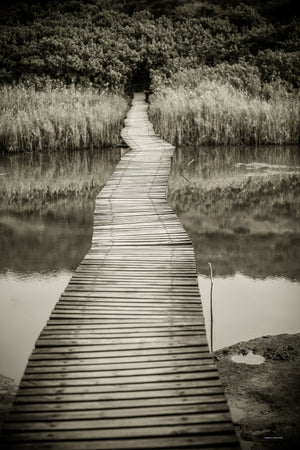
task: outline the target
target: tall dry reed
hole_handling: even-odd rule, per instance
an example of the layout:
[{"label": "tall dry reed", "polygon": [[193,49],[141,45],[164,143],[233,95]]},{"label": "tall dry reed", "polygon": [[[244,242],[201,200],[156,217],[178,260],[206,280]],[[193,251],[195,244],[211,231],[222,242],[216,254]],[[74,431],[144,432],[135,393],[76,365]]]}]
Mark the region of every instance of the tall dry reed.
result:
[{"label": "tall dry reed", "polygon": [[43,91],[37,91],[33,88],[29,88],[22,86],[2,86],[0,90],[0,151],[35,151],[56,150],[60,151],[103,147],[112,145],[118,141],[121,127],[129,105],[122,96],[105,92],[100,92],[95,89],[78,89],[74,87],[47,88]]},{"label": "tall dry reed", "polygon": [[251,95],[244,90],[235,88],[229,84],[218,81],[202,80],[192,89],[181,85],[175,89],[171,87],[160,88],[152,97],[150,111],[150,116],[156,131],[160,136],[169,141],[180,145],[185,143],[219,145],[235,145],[294,144],[299,143],[300,133],[300,108],[299,95],[295,93],[288,93],[282,87],[280,91],[270,90],[270,99]]}]

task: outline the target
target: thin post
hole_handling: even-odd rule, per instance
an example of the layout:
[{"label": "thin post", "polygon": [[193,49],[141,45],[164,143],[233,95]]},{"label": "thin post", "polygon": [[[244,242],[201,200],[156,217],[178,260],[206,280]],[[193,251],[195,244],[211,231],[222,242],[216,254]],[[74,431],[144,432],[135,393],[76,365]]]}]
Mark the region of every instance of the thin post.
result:
[{"label": "thin post", "polygon": [[213,303],[212,305],[213,297],[212,295],[213,291],[213,276],[212,267],[211,263],[208,263],[210,270],[211,287],[210,290],[210,337],[211,351],[213,354]]}]

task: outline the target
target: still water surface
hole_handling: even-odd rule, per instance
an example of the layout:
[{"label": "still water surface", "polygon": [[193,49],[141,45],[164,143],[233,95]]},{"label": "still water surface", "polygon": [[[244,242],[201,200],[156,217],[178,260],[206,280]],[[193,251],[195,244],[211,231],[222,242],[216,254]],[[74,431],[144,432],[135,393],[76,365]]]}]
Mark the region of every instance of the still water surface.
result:
[{"label": "still water surface", "polygon": [[[300,158],[298,149],[288,149],[284,154],[275,147],[261,153],[238,150],[229,152],[227,156],[218,149],[203,149],[199,152],[178,151],[175,157],[169,188],[170,202],[180,217],[193,242],[197,264],[200,290],[209,329],[209,301],[210,283],[208,261],[212,263],[214,275],[213,297],[214,307],[214,349],[267,334],[295,333],[300,331],[300,286],[299,253],[300,249],[299,210],[299,194],[296,181],[293,192],[287,187],[285,192],[272,177],[299,177]],[[19,381],[35,341],[46,322],[52,309],[68,282],[72,273],[90,247],[94,206],[93,199],[74,198],[68,202],[68,210],[51,207],[51,214],[22,214],[2,213],[0,219],[0,373]],[[244,199],[236,206],[241,191],[245,195],[245,189],[235,190],[232,196],[228,187],[233,183],[243,183],[248,174],[256,182],[258,177],[270,177],[273,194],[260,192],[258,200],[250,189],[249,196],[255,197],[251,207]],[[226,186],[227,191],[221,191],[221,202],[216,193],[212,197],[209,189],[205,198],[198,194],[197,188],[205,189],[209,183],[216,183],[218,188]],[[91,171],[95,165],[104,164],[92,156],[89,165]],[[104,171],[108,177],[113,167],[113,163]],[[30,172],[27,165],[23,170]],[[74,178],[74,164],[71,171]],[[261,185],[267,184],[265,178]]]},{"label": "still water surface", "polygon": [[223,148],[202,148],[196,153],[192,150],[179,150],[175,153],[173,170],[170,177],[170,203],[179,216],[193,243],[197,265],[199,285],[207,326],[208,337],[210,333],[210,316],[209,311],[211,283],[208,262],[212,264],[214,276],[213,293],[213,346],[214,350],[242,341],[269,334],[296,333],[300,331],[300,180],[300,153],[298,147],[235,148],[227,151]]}]

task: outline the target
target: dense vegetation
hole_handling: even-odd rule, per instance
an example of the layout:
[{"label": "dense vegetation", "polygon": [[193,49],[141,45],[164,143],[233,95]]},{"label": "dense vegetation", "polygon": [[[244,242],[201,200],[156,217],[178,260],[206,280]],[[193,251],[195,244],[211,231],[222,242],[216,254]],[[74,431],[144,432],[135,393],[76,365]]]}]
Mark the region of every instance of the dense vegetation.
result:
[{"label": "dense vegetation", "polygon": [[10,2],[1,15],[0,56],[1,66],[0,81],[12,83],[16,81],[33,82],[40,88],[49,79],[84,85],[93,85],[116,90],[125,89],[143,73],[160,73],[168,77],[174,72],[182,68],[195,68],[201,65],[214,66],[223,62],[238,63],[241,59],[258,68],[262,81],[269,81],[278,76],[293,87],[299,86],[299,65],[296,60],[300,37],[296,2],[292,0],[267,0],[263,2],[252,0],[237,1],[221,0],[216,1],[152,0],[133,1],[129,0],[89,0],[84,2],[76,0],[38,2],[33,0],[25,2],[19,1]]},{"label": "dense vegetation", "polygon": [[[173,142],[189,141],[194,143],[223,144],[282,144],[299,142],[299,106],[297,108],[300,73],[298,56],[300,29],[296,3],[292,0],[269,0],[262,2],[255,0],[234,1],[224,0],[187,1],[181,0],[90,0],[14,1],[6,3],[0,14],[0,84],[5,85],[0,92],[2,125],[0,131],[0,148],[4,150],[79,149],[116,142],[126,110],[124,97],[135,85],[144,88],[148,82],[157,95],[152,99],[151,113],[158,132]],[[7,84],[19,85],[12,89]],[[44,94],[35,95],[34,90]],[[115,97],[102,91],[114,93]]]}]

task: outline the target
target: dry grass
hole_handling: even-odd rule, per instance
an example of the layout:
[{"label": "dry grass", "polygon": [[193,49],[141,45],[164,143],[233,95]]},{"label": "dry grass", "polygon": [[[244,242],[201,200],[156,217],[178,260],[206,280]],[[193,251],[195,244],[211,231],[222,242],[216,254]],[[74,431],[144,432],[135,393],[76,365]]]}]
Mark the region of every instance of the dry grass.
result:
[{"label": "dry grass", "polygon": [[100,92],[94,89],[78,89],[74,87],[48,88],[42,91],[37,91],[33,88],[3,86],[0,90],[0,150],[12,152],[21,151],[35,151],[56,150],[60,151],[103,147],[118,142],[122,124],[128,108],[128,103],[122,96],[105,92]]},{"label": "dry grass", "polygon": [[281,145],[298,143],[300,139],[300,103],[297,94],[289,94],[282,88],[280,92],[273,91],[269,99],[254,97],[245,91],[219,81],[202,80],[192,89],[181,86],[175,89],[171,87],[160,88],[152,97],[150,112],[150,117],[154,124],[156,132],[167,141],[180,145],[185,143],[216,145],[257,145],[274,144]]}]

